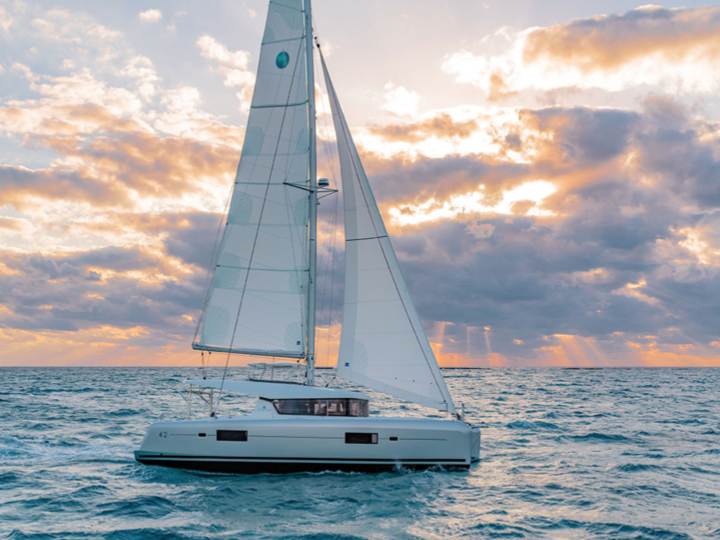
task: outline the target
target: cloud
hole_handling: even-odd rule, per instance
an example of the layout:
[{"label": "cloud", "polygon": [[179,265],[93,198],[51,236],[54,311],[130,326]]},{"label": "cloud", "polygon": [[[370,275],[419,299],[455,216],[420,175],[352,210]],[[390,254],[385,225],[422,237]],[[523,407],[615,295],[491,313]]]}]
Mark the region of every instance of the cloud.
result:
[{"label": "cloud", "polygon": [[[135,89],[113,86],[96,78],[89,69],[58,77],[37,75],[28,70],[31,88],[42,97],[23,101],[10,101],[0,109],[0,125],[6,136],[13,136],[54,151],[57,157],[46,166],[33,169],[10,165],[0,167],[0,188],[5,202],[25,207],[32,198],[81,201],[97,205],[135,205],[137,197],[154,198],[169,197],[179,201],[192,193],[196,197],[203,193],[215,199],[216,195],[207,190],[216,188],[231,176],[236,165],[242,131],[219,122],[211,115],[200,110],[201,97],[195,88],[183,87],[168,91],[158,87],[159,79],[151,62],[143,56],[134,56],[116,74],[134,81]],[[147,111],[148,101],[157,93],[163,95],[156,109]]]},{"label": "cloud", "polygon": [[157,9],[149,9],[139,13],[138,17],[142,22],[147,23],[155,23],[162,19],[162,12]]},{"label": "cloud", "polygon": [[23,221],[18,219],[12,218],[2,217],[4,218],[0,218],[0,228],[3,228],[18,231],[23,228]]},{"label": "cloud", "polygon": [[[30,86],[31,90],[65,105],[71,105],[90,104],[103,106],[112,114],[119,117],[128,116],[139,116],[143,108],[142,99],[134,92],[125,88],[112,86],[106,82],[98,79],[87,68],[67,76],[60,76],[56,77],[46,76],[42,78],[42,82],[32,82]],[[13,101],[11,104],[20,104]]]},{"label": "cloud", "polygon": [[7,11],[4,7],[0,6],[0,27],[4,32],[8,32],[10,28],[14,23],[14,19]]},{"label": "cloud", "polygon": [[414,143],[433,137],[448,137],[467,138],[478,128],[477,121],[473,119],[465,121],[456,121],[447,113],[441,112],[435,116],[421,121],[407,124],[396,124],[372,125],[367,128],[369,132],[388,140],[404,141]]},{"label": "cloud", "polygon": [[156,84],[160,79],[151,60],[145,56],[137,55],[129,60],[125,66],[118,73],[119,75],[130,78],[135,80],[138,87],[138,92],[145,101],[149,101],[156,93]]},{"label": "cloud", "polygon": [[718,69],[717,59],[720,48],[720,7],[666,9],[656,6],[643,6],[620,15],[603,15],[556,25],[513,32],[505,28],[481,41],[479,53],[463,50],[447,55],[442,66],[443,71],[454,76],[457,82],[472,84],[481,88],[490,99],[499,99],[523,91],[551,91],[559,89],[600,89],[613,92],[636,87],[655,87],[674,94],[694,93],[709,94],[716,93],[720,85],[718,78],[706,76]]},{"label": "cloud", "polygon": [[668,9],[657,6],[643,6],[621,15],[608,15],[573,21],[567,24],[533,30],[528,34],[523,52],[527,62],[535,62],[542,58],[568,61],[586,73],[599,69],[613,70],[639,59],[657,54],[675,64],[707,56],[711,58],[715,57],[720,46],[720,9],[716,7]]},{"label": "cloud", "polygon": [[31,28],[44,40],[68,44],[86,45],[94,41],[99,42],[113,42],[122,38],[122,33],[107,27],[98,23],[85,14],[58,9],[53,9],[44,13],[42,17],[37,17],[30,22]]},{"label": "cloud", "polygon": [[77,171],[58,169],[54,170],[42,169],[33,170],[22,167],[8,166],[0,166],[0,193],[5,204],[13,204],[18,207],[23,207],[33,199],[60,200],[71,199],[99,203],[110,203],[117,204],[127,200],[121,189],[104,183]]},{"label": "cloud", "polygon": [[241,91],[236,94],[240,101],[242,110],[249,110],[255,78],[254,72],[249,71],[250,53],[242,50],[231,52],[223,45],[218,42],[211,36],[205,35],[197,40],[196,45],[200,48],[202,57],[217,61],[219,65],[217,69],[225,77],[224,84],[229,87],[240,87]]},{"label": "cloud", "polygon": [[[6,311],[0,317],[0,328],[12,328],[22,330],[64,330],[69,331],[107,326],[125,329],[140,325],[175,335],[183,327],[190,329],[191,323],[182,315],[195,314],[202,299],[202,278],[187,279],[188,274],[163,255],[139,248],[107,248],[60,255],[22,255],[7,253],[3,256],[10,269],[17,269],[19,273],[0,276],[0,289],[4,294]],[[183,283],[179,283],[179,276],[185,276]]]},{"label": "cloud", "polygon": [[385,95],[384,93],[385,102],[382,108],[391,113],[398,116],[412,116],[416,114],[421,100],[420,96],[417,92],[408,90],[401,86],[396,86],[390,82],[385,85]]},{"label": "cloud", "polygon": [[487,204],[485,200],[484,187],[481,185],[479,190],[469,193],[451,196],[449,201],[440,204],[434,198],[419,204],[402,206],[390,209],[390,214],[393,218],[393,222],[402,225],[417,224],[429,221],[436,221],[440,219],[457,219],[463,214],[487,214],[552,215],[552,212],[538,208],[546,197],[556,192],[557,188],[551,183],[541,180],[535,180],[504,191],[501,199],[494,204]]},{"label": "cloud", "polygon": [[168,24],[166,28],[169,32],[174,33],[177,31],[177,24],[178,20],[187,15],[187,11],[179,11],[174,13],[173,13]]}]

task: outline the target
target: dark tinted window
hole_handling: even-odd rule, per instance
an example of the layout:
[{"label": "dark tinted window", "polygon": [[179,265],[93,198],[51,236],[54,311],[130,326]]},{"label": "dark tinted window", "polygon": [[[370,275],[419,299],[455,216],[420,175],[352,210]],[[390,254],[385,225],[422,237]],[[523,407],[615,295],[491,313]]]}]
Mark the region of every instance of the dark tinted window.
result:
[{"label": "dark tinted window", "polygon": [[282,400],[272,400],[278,414],[295,415],[341,416],[346,416],[363,417],[368,416],[369,409],[367,400],[349,399],[286,399]]},{"label": "dark tinted window", "polygon": [[374,433],[345,433],[345,444],[377,444],[378,440],[378,434]]},{"label": "dark tinted window", "polygon": [[242,442],[247,441],[247,431],[223,430],[217,430],[217,441],[238,441]]}]

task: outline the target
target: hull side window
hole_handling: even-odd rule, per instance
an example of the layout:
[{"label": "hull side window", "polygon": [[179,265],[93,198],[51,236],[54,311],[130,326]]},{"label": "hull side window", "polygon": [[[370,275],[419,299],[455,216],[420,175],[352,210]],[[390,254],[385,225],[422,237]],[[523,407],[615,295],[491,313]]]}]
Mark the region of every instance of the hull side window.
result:
[{"label": "hull side window", "polygon": [[378,444],[378,433],[345,433],[345,444]]},{"label": "hull side window", "polygon": [[226,441],[245,442],[248,440],[247,431],[225,430],[217,430],[217,441]]}]

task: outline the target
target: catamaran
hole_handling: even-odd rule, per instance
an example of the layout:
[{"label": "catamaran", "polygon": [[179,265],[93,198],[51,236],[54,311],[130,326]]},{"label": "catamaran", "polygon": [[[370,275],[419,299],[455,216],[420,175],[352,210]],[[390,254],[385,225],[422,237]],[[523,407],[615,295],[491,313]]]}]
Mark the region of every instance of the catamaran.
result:
[{"label": "catamaran", "polygon": [[[316,471],[372,471],[402,468],[466,468],[480,459],[480,428],[465,422],[463,413],[457,412],[411,298],[320,50],[312,31],[311,0],[270,0],[258,70],[240,161],[222,237],[213,263],[214,270],[192,347],[198,351],[282,359],[286,362],[254,364],[266,374],[243,381],[201,379],[188,381],[188,396],[199,393],[209,405],[206,417],[192,419],[188,397],[188,420],[152,423],[135,457],[140,463],[209,471],[241,473]],[[321,197],[335,192],[326,179],[318,179],[314,61],[315,47],[320,58],[335,127],[342,186],[345,229],[345,274],[343,320],[336,377],[403,400],[446,412],[446,418],[398,418],[369,415],[369,394],[315,385],[317,241],[317,206]],[[221,416],[213,405],[214,391],[238,393],[259,398],[253,412],[246,416]],[[302,381],[291,384],[274,373],[299,364],[304,369]]]}]

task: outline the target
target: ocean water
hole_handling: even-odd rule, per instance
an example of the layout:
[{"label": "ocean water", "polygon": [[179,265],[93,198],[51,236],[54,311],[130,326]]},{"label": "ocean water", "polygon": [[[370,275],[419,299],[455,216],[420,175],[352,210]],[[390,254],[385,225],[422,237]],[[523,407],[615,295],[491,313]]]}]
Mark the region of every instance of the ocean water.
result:
[{"label": "ocean water", "polygon": [[[445,370],[446,380],[458,403],[464,402],[470,419],[483,423],[481,461],[468,472],[425,471],[372,474],[336,473],[242,476],[190,472],[138,465],[132,457],[151,421],[184,418],[185,405],[179,393],[184,378],[199,375],[195,368],[1,368],[0,379],[0,538],[13,540],[80,539],[136,540],[263,539],[349,540],[354,539],[553,538],[582,539],[691,539],[720,538],[720,369],[613,369],[591,370],[535,369]],[[379,396],[373,407],[388,415],[414,415],[421,411]],[[220,414],[247,411],[254,402],[230,395],[222,402]],[[330,380],[332,372],[321,371],[321,379]],[[242,379],[242,368],[230,374]]]}]

